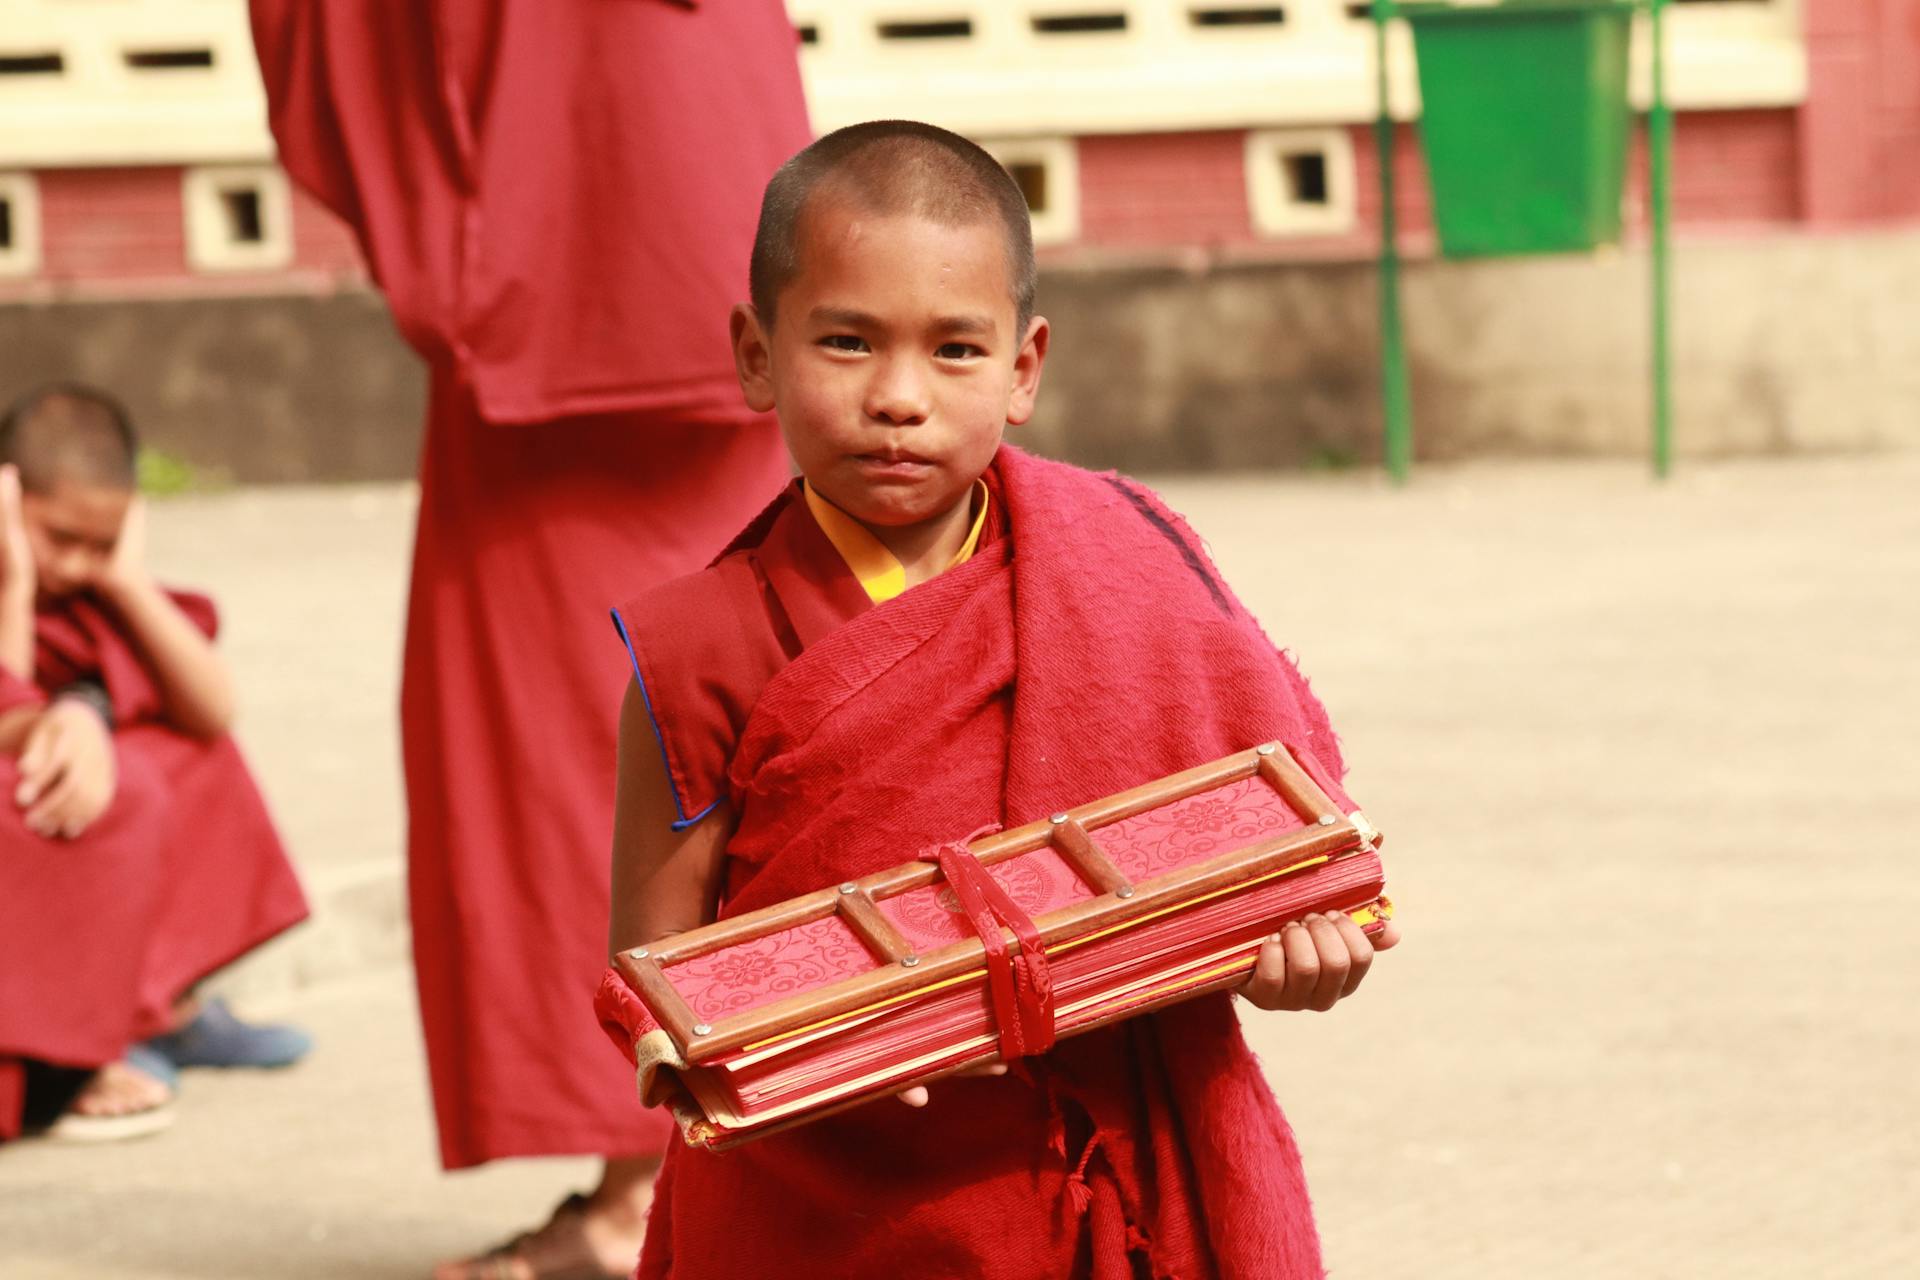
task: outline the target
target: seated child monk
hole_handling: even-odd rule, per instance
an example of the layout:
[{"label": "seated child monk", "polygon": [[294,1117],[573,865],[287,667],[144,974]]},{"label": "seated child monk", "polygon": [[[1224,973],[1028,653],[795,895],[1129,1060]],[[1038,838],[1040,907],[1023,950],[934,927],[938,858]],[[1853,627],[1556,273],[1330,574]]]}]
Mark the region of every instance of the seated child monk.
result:
[{"label": "seated child monk", "polygon": [[60,1137],[107,1138],[149,1133],[170,1120],[175,1065],[276,1064],[305,1050],[305,1038],[292,1028],[249,1027],[191,994],[196,982],[306,917],[304,897],[249,772],[226,730],[234,708],[230,677],[212,645],[216,617],[209,599],[158,587],[144,569],[143,509],[134,486],[135,440],[125,413],[110,398],[81,386],[55,386],[31,393],[0,419],[0,795],[0,1060],[0,1140],[49,1124]]},{"label": "seated child monk", "polygon": [[[731,317],[739,377],[751,406],[776,410],[801,475],[708,570],[652,590],[615,613],[636,669],[622,712],[611,941],[616,950],[883,869],[987,824],[1016,825],[1275,738],[1310,749],[1336,779],[1343,763],[1320,702],[1219,577],[1197,536],[1141,484],[1039,459],[1002,444],[1003,429],[1031,416],[1051,333],[1033,310],[1035,271],[1027,207],[1005,171],[971,142],[926,125],[881,121],[833,132],[788,161],[768,186],[752,262],[751,297]],[[716,1155],[675,1144],[661,1173],[638,1276],[1033,1277],[1320,1277],[1320,1251],[1296,1145],[1223,993],[1066,1040],[1016,1071],[947,1079],[874,1103]],[[1273,936],[1240,994],[1260,1009],[1327,1009],[1354,991],[1393,929],[1371,944],[1350,919],[1312,917]],[[1314,555],[1318,533],[1275,519],[1273,543]],[[599,1003],[617,1029],[632,1013],[611,985]]]}]

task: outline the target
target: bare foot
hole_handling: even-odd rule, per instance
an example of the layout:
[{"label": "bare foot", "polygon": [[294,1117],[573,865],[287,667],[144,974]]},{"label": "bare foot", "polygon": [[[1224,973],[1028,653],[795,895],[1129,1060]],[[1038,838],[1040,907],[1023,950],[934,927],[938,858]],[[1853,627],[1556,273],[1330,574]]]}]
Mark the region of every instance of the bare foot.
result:
[{"label": "bare foot", "polygon": [[576,1274],[582,1268],[597,1268],[612,1280],[622,1280],[631,1274],[642,1246],[658,1158],[608,1160],[600,1184],[591,1195],[568,1197],[545,1224],[479,1256],[441,1263],[433,1270],[433,1280],[539,1280],[552,1274]]},{"label": "bare foot", "polygon": [[125,1116],[162,1107],[173,1098],[172,1090],[165,1084],[125,1062],[114,1062],[101,1068],[70,1104],[69,1111],[77,1115],[95,1117]]}]

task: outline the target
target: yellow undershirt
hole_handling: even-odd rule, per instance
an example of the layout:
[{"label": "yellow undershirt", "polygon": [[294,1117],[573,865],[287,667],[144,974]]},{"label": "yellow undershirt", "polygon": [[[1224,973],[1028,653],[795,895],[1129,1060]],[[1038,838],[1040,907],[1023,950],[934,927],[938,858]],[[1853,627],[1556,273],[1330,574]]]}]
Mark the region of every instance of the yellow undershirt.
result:
[{"label": "yellow undershirt", "polygon": [[[905,567],[871,532],[811,488],[803,479],[802,487],[810,510],[819,526],[847,564],[872,602],[878,604],[895,598],[907,589]],[[984,481],[976,480],[974,492],[976,509],[968,536],[946,568],[951,568],[966,562],[975,552],[987,515],[989,494]]]}]

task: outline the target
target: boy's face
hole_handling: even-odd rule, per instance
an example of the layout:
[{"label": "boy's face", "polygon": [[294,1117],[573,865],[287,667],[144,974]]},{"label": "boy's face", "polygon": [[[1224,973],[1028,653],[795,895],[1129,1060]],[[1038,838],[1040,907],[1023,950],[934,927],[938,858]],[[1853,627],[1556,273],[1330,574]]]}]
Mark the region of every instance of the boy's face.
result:
[{"label": "boy's face", "polygon": [[34,557],[38,591],[49,596],[65,596],[89,587],[108,564],[119,538],[133,495],[129,490],[62,480],[45,493],[27,493],[22,496],[21,515]]},{"label": "boy's face", "polygon": [[913,215],[879,215],[824,194],[815,194],[798,225],[799,273],[780,294],[772,333],[749,305],[736,306],[732,326],[738,370],[748,402],[757,411],[776,410],[790,451],[811,487],[869,527],[901,528],[939,519],[963,502],[999,447],[1005,425],[1025,423],[1032,412],[1049,335],[1046,320],[1036,317],[1018,334],[1003,232],[994,220],[950,227]]}]

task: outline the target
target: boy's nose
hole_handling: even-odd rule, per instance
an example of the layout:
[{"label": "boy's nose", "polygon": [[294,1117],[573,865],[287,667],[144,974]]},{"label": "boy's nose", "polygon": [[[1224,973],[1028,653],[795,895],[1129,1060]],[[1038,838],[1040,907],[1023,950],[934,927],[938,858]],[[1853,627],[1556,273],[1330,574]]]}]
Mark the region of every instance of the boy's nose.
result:
[{"label": "boy's nose", "polygon": [[868,388],[866,411],[871,418],[895,425],[913,425],[925,420],[929,411],[926,381],[905,361],[892,361],[878,370]]}]

